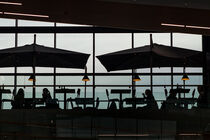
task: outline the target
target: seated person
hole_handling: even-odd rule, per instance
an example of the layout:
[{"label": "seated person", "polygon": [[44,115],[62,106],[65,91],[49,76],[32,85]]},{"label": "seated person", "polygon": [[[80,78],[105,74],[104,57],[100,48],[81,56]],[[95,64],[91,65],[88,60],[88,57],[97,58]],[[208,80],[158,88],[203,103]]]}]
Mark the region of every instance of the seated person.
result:
[{"label": "seated person", "polygon": [[164,101],[161,107],[161,109],[166,110],[173,110],[178,108],[177,101],[177,96],[176,98],[177,92],[173,92],[173,90],[170,90],[170,93],[166,100],[167,101]]},{"label": "seated person", "polygon": [[44,102],[49,102],[47,101],[52,100],[52,98],[48,89],[46,88],[44,88],[43,91],[42,95]]},{"label": "seated person", "polygon": [[24,91],[21,87],[18,91],[18,93],[14,96],[14,100],[15,101],[11,102],[12,106],[12,109],[19,109],[24,108]]},{"label": "seated person", "polygon": [[197,107],[199,108],[203,108],[207,107],[207,99],[206,95],[204,91],[204,86],[199,85],[197,88],[199,95],[199,96],[197,100]]},{"label": "seated person", "polygon": [[52,98],[48,89],[46,88],[44,88],[43,91],[42,95],[43,99],[43,100],[46,104],[46,108],[59,108],[59,106],[56,99],[52,99]]},{"label": "seated person", "polygon": [[158,108],[157,102],[156,101],[151,91],[152,90],[146,89],[145,91],[145,95],[144,93],[143,95],[146,100],[146,104],[148,104],[142,108],[152,110],[157,110]]}]

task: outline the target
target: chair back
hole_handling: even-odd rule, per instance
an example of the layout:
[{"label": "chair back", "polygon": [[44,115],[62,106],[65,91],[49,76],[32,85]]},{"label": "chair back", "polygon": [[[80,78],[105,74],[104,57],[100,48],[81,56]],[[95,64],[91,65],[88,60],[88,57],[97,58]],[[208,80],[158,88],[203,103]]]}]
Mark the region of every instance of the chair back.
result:
[{"label": "chair back", "polygon": [[73,101],[71,97],[69,99],[71,106],[72,110],[74,108]]},{"label": "chair back", "polygon": [[106,90],[106,95],[109,102],[109,92],[107,88]]},{"label": "chair back", "polygon": [[106,93],[108,101],[107,109],[108,109],[110,104],[109,93],[108,89],[106,89]]},{"label": "chair back", "polygon": [[78,88],[77,93],[77,98],[80,98],[80,94],[81,90],[82,89]]},{"label": "chair back", "polygon": [[165,87],[164,89],[165,96],[167,99],[168,95],[168,91]]},{"label": "chair back", "polygon": [[100,101],[99,102],[99,97],[97,97],[96,102],[96,107],[94,108],[98,109]]},{"label": "chair back", "polygon": [[194,98],[195,94],[195,90],[196,92],[195,88],[192,93],[192,98]]}]

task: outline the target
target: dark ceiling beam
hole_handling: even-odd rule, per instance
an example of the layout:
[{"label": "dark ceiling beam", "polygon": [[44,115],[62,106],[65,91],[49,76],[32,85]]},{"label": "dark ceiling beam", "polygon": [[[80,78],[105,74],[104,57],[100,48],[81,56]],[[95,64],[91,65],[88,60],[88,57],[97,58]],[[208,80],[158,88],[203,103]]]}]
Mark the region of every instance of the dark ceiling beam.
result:
[{"label": "dark ceiling beam", "polygon": [[0,27],[0,33],[155,33],[152,31],[134,30],[124,29],[114,28],[96,27]]},{"label": "dark ceiling beam", "polygon": [[[171,32],[190,33],[197,34],[210,35],[210,20],[208,20],[210,17],[210,8],[203,8],[199,6],[202,2],[196,0],[196,9],[187,4],[183,6],[176,7],[168,5],[158,5],[139,3],[134,2],[130,3],[118,3],[113,0],[111,2],[104,0],[59,0],[61,1],[53,0],[10,0],[13,1],[20,1],[24,5],[20,6],[0,5],[1,18],[6,18],[32,20],[52,22],[63,23],[79,24],[88,25],[92,25],[100,27],[105,27],[126,29],[137,30],[149,31],[166,32]],[[50,17],[45,18],[41,17],[6,14],[7,12],[14,13],[21,13],[28,14],[45,15]],[[163,26],[162,23],[171,24],[176,24],[186,26],[186,28],[177,27],[173,26]],[[152,4],[156,0],[150,0]],[[207,5],[201,4],[204,6],[209,6]],[[175,0],[174,3],[178,3]],[[165,0],[160,0],[163,2]]]}]

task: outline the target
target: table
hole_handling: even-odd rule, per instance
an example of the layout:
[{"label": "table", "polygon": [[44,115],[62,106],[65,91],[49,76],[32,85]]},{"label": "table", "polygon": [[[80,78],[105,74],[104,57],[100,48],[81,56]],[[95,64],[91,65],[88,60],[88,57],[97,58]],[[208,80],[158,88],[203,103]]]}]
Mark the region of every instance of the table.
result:
[{"label": "table", "polygon": [[1,104],[0,102],[0,107],[2,110],[2,94],[11,94],[11,90],[7,89],[0,89],[0,98]]},{"label": "table", "polygon": [[120,94],[120,98],[119,107],[121,110],[123,107],[122,93],[123,94],[130,94],[131,92],[131,90],[129,89],[111,89],[111,93],[114,94]]},{"label": "table", "polygon": [[67,106],[66,95],[68,93],[72,94],[75,93],[75,89],[68,89],[65,88],[61,89],[55,89],[55,93],[59,93],[57,94],[63,93],[64,95],[64,109],[68,108],[65,106]]},{"label": "table", "polygon": [[176,99],[168,101],[166,102],[176,104],[176,106],[181,107],[181,105],[184,105],[184,108],[188,109],[188,105],[191,104],[193,105],[194,104],[198,101],[197,100],[196,98],[178,98],[180,99]]},{"label": "table", "polygon": [[44,103],[43,98],[34,98],[36,99],[32,98],[24,98],[24,108],[30,109],[36,106],[37,105],[44,105]]},{"label": "table", "polygon": [[170,92],[179,93],[189,93],[190,89],[176,88],[178,89],[170,89]]},{"label": "table", "polygon": [[178,93],[178,97],[181,98],[181,93],[186,94],[184,93],[189,93],[190,89],[176,88],[178,89],[170,89],[170,93],[174,92],[172,93]]},{"label": "table", "polygon": [[145,98],[127,98],[123,100],[123,102],[124,100],[126,104],[133,105],[133,108],[136,108],[136,104],[146,104],[147,103]]},{"label": "table", "polygon": [[194,104],[198,101],[197,100],[196,98],[180,98],[177,100],[179,104],[183,104],[184,106],[184,108],[188,109],[188,105],[191,104],[193,105]]},{"label": "table", "polygon": [[93,105],[94,103],[94,99],[92,98],[75,98],[74,100],[76,104],[80,105],[81,103],[84,107],[85,108],[87,107],[85,106],[89,104],[90,106],[90,104]]}]

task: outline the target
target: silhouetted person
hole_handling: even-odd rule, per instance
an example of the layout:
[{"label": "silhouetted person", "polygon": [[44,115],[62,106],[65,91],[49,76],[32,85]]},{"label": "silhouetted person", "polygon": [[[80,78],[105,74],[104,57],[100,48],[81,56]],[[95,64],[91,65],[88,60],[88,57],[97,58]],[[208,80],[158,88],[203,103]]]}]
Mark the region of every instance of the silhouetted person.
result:
[{"label": "silhouetted person", "polygon": [[43,91],[42,95],[43,99],[43,101],[47,103],[48,102],[51,100],[52,100],[52,98],[48,89],[46,88],[44,88]]},{"label": "silhouetted person", "polygon": [[156,101],[151,91],[152,90],[146,89],[145,91],[145,95],[143,95],[146,100],[147,105],[142,108],[152,110],[157,110],[158,108],[157,102]]},{"label": "silhouetted person", "polygon": [[170,90],[170,94],[169,95],[166,99],[166,101],[164,101],[161,107],[161,109],[166,110],[174,110],[178,108],[177,105],[177,99],[176,95],[177,97],[177,92],[174,92],[174,90]]},{"label": "silhouetted person", "polygon": [[207,107],[207,99],[206,95],[204,91],[204,86],[199,85],[197,88],[199,95],[199,96],[197,100],[197,107],[199,108],[203,108]]},{"label": "silhouetted person", "polygon": [[14,97],[14,101],[12,103],[12,108],[15,109],[19,109],[24,108],[24,91],[21,87],[18,91],[18,92]]},{"label": "silhouetted person", "polygon": [[46,88],[44,88],[43,91],[42,95],[43,99],[43,100],[46,104],[46,108],[59,108],[59,106],[56,101],[56,99],[52,99],[52,98],[48,89]]}]

